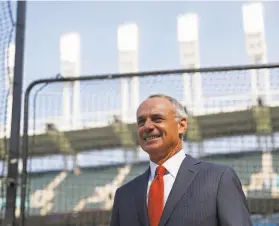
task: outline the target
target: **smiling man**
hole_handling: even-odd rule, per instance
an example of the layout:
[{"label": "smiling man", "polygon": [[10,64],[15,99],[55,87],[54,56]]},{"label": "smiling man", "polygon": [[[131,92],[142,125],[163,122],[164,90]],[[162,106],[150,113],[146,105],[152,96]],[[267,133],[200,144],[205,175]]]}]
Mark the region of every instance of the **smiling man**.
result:
[{"label": "smiling man", "polygon": [[190,156],[185,154],[182,146],[183,142],[183,136],[187,128],[187,115],[183,107],[178,101],[171,97],[159,94],[148,97],[139,107],[137,113],[138,137],[142,149],[147,152],[150,158],[150,166],[144,173],[128,183],[117,189],[115,196],[110,226],[149,226],[192,226],[196,225],[203,226],[252,226],[249,212],[240,181],[233,169],[225,166],[200,161]]}]

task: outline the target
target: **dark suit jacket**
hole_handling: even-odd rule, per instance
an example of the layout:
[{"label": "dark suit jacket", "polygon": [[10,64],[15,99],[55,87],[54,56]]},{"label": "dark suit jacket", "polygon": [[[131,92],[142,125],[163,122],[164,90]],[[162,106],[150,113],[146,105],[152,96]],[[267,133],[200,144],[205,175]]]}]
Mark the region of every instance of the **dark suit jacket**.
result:
[{"label": "dark suit jacket", "polygon": [[[187,156],[182,163],[172,189],[165,205],[159,226],[252,226],[252,224],[245,196],[239,179],[233,169],[228,167],[207,162],[200,161],[194,158]],[[147,211],[146,197],[149,174],[149,170],[128,183],[117,189],[115,196],[110,226],[149,226]]]}]

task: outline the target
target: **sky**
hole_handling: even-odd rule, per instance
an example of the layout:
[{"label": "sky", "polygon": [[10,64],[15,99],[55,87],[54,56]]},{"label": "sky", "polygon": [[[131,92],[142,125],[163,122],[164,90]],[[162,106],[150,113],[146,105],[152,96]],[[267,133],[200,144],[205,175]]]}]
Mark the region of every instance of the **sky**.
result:
[{"label": "sky", "polygon": [[[139,70],[144,71],[182,68],[179,61],[179,45],[177,41],[177,16],[184,13],[193,12],[197,13],[199,17],[199,51],[201,67],[216,66],[239,65],[248,64],[249,62],[246,52],[241,8],[244,2],[236,1],[218,1],[214,2],[206,1],[149,2],[103,1],[56,1],[43,2],[29,1],[27,6],[24,88],[32,81],[37,79],[54,77],[60,72],[59,49],[59,40],[61,34],[69,32],[79,32],[81,37],[81,75],[88,75],[118,73],[117,28],[121,23],[137,23],[139,30]],[[92,81],[81,84],[82,112],[102,111],[111,108],[119,108],[121,104],[120,89],[120,80],[109,81]],[[249,77],[237,72],[231,75],[223,73],[206,75],[203,84],[204,96],[215,96],[227,94],[239,94],[248,92]],[[277,27],[279,3],[275,2],[264,2],[265,28],[267,47],[268,62],[279,62],[279,31]],[[183,96],[181,77],[165,76],[163,77],[153,77],[141,80],[140,95],[141,100],[153,92],[163,92],[171,95],[181,100]],[[54,116],[62,112],[62,85],[54,84],[44,89],[48,94],[39,93],[37,104],[37,117]],[[272,74],[274,84],[279,88],[279,79],[276,71]],[[49,95],[55,91],[59,92],[54,95]],[[229,85],[234,81],[234,86]]]},{"label": "sky", "polygon": [[[54,77],[60,71],[59,52],[59,39],[61,34],[68,32],[79,32],[81,37],[81,75],[88,75],[118,73],[117,28],[122,23],[137,23],[139,30],[139,71],[174,69],[182,68],[179,61],[179,45],[177,41],[177,16],[184,13],[193,12],[197,13],[199,17],[199,51],[201,67],[241,65],[250,63],[246,53],[241,6],[245,2],[235,1],[218,1],[214,2],[206,1],[149,2],[103,1],[89,1],[85,2],[77,1],[38,2],[30,1],[27,6],[25,65],[24,82],[25,86],[35,79]],[[102,103],[109,100],[110,104],[120,106],[120,86],[119,81],[92,81],[82,84],[81,97],[84,101],[82,110],[92,112],[90,108],[92,101],[101,103],[93,111],[103,110],[109,106]],[[249,77],[234,75],[211,75],[204,79],[204,96],[217,96],[232,93],[247,92],[247,88],[243,90],[243,84],[249,85]],[[279,58],[279,31],[277,27],[279,2],[264,2],[265,24],[268,62],[278,62]],[[182,82],[169,76],[146,79],[142,79],[140,90],[140,100],[152,92],[167,92],[170,86],[177,93],[168,93],[179,99],[183,97]],[[50,108],[50,103],[56,106],[57,112],[61,112],[61,86],[54,84],[44,90],[54,88],[59,91],[59,96],[40,97],[49,101],[39,101],[45,105],[37,108]],[[278,75],[277,79],[272,83],[279,85]],[[231,82],[237,82],[234,87],[229,86]]]},{"label": "sky", "polygon": [[[60,71],[59,52],[59,39],[61,34],[68,32],[79,32],[81,37],[81,75],[92,75],[118,72],[117,33],[117,28],[120,24],[133,22],[138,24],[139,30],[139,70],[144,71],[182,68],[179,61],[179,46],[177,40],[176,24],[178,15],[189,12],[196,12],[199,17],[199,37],[200,61],[201,67],[214,66],[241,65],[249,63],[245,47],[245,39],[243,29],[242,13],[241,9],[243,2],[218,2],[201,1],[185,2],[112,2],[91,1],[83,2],[77,1],[63,2],[40,2],[30,1],[27,6],[26,40],[25,55],[25,86],[35,79],[54,77]],[[275,28],[279,17],[277,11],[279,7],[279,2],[264,2],[265,16],[265,27],[267,47],[268,62],[278,62],[279,56],[279,41],[279,30]],[[88,82],[88,90],[86,95],[97,95],[98,100],[105,95],[112,96],[109,92],[113,84],[107,85],[100,82]],[[210,79],[211,84],[205,88],[215,85],[213,83],[230,83],[234,77]],[[162,85],[162,78],[155,78],[151,81],[143,81],[146,90],[151,83]],[[223,84],[219,87],[219,91],[223,88],[225,93],[230,91]],[[171,84],[182,93],[178,83]],[[119,96],[120,91],[118,86],[117,95]],[[111,91],[116,94],[115,89]],[[114,85],[118,82],[113,81]],[[165,81],[170,84],[169,80]]]},{"label": "sky", "polygon": [[[196,12],[199,17],[199,37],[200,61],[201,67],[242,65],[250,63],[246,54],[241,7],[244,2],[238,1],[186,1],[158,2],[94,1],[56,1],[45,2],[41,1],[29,1],[27,4],[26,25],[25,50],[24,89],[32,81],[37,79],[54,77],[60,71],[59,50],[59,43],[60,35],[67,32],[79,32],[81,37],[81,75],[88,75],[118,73],[117,32],[117,27],[124,23],[137,23],[139,27],[139,70],[144,71],[182,68],[179,62],[179,48],[176,27],[177,16],[189,12]],[[102,81],[92,82],[83,84],[81,94],[83,105],[82,111],[91,112],[120,104],[120,90],[119,81]],[[279,62],[279,31],[278,27],[279,15],[279,1],[268,2],[264,1],[265,31],[267,46],[268,63]],[[232,91],[235,93],[246,92],[249,81],[244,82],[246,78],[236,74],[225,75],[219,74],[208,78],[205,82],[207,91],[206,95],[220,95],[214,88],[225,93]],[[172,91],[174,96],[180,98],[183,93],[181,80],[158,77],[143,80],[141,99],[151,92],[157,91],[168,92]],[[36,114],[42,117],[49,115],[53,116],[61,113],[61,85],[52,85],[60,88],[55,89],[59,94],[51,95],[41,93],[38,98]],[[273,72],[273,83],[277,84],[274,88],[279,87],[279,70]],[[236,82],[234,86],[229,85],[231,81]],[[90,108],[94,102],[95,109]]]},{"label": "sky", "polygon": [[[247,64],[248,60],[245,50],[245,43],[243,31],[241,7],[243,3],[239,1],[223,2],[219,1],[213,2],[208,1],[154,2],[122,2],[90,1],[84,2],[78,1],[40,2],[30,1],[27,5],[27,13],[25,59],[25,83],[35,79],[55,76],[59,71],[59,38],[62,33],[69,32],[79,32],[81,36],[81,73],[86,75],[109,73],[118,73],[117,44],[117,26],[124,23],[131,22],[137,23],[139,27],[139,70],[156,70],[181,68],[179,61],[179,52],[176,29],[177,15],[189,12],[195,12],[199,15],[200,31],[200,58],[202,67]],[[264,2],[266,40],[268,44],[268,62],[278,62],[279,56],[279,41],[279,32],[277,28],[279,2]]]}]

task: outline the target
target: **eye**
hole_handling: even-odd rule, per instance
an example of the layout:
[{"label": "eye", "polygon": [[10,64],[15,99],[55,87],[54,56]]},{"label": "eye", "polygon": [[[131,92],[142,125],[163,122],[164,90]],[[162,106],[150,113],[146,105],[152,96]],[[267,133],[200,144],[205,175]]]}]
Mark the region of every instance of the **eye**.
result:
[{"label": "eye", "polygon": [[158,117],[153,120],[153,121],[157,123],[159,123],[163,121],[163,119],[159,117]]},{"label": "eye", "polygon": [[137,124],[139,127],[144,125],[145,122],[143,120],[139,120],[137,123]]}]

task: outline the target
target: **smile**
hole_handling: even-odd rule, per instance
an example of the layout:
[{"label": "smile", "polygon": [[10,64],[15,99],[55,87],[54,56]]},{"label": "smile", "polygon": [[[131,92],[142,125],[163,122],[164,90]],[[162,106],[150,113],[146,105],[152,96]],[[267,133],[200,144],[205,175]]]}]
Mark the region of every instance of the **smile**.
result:
[{"label": "smile", "polygon": [[144,140],[147,141],[148,141],[156,139],[160,137],[160,135],[155,135],[157,136],[153,136],[145,137]]}]

